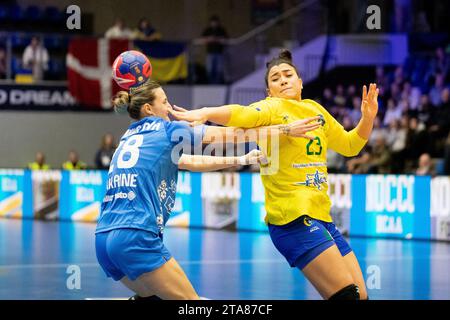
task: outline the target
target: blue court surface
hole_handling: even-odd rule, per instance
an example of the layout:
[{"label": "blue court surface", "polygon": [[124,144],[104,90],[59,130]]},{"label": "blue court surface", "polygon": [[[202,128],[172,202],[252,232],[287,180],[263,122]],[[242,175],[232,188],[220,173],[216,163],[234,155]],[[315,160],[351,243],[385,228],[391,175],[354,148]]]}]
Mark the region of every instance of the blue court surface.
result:
[{"label": "blue court surface", "polygon": [[[107,299],[128,297],[133,294],[120,283],[107,278],[97,263],[94,248],[94,237],[95,223],[44,222],[29,220],[16,220],[0,219],[0,299]],[[321,299],[318,294],[297,269],[292,269],[274,247],[268,233],[220,231],[197,229],[167,228],[165,235],[165,241],[168,248],[181,265],[199,294],[210,299]],[[370,299],[450,299],[450,243],[362,238],[350,238],[350,243],[360,263],[367,282]],[[73,270],[80,270],[80,289],[74,288],[70,281]]]}]

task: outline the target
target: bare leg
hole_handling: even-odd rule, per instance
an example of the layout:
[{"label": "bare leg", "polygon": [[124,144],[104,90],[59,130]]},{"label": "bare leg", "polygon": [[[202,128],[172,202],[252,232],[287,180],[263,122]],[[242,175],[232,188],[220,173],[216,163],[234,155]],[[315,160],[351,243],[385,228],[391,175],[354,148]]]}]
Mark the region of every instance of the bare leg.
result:
[{"label": "bare leg", "polygon": [[365,300],[368,298],[367,291],[365,284],[365,283],[361,269],[357,259],[354,253],[350,251],[350,253],[346,255],[343,257],[348,270],[350,272],[354,282],[359,288],[360,298],[361,300]]},{"label": "bare leg", "polygon": [[349,271],[345,262],[336,245],[333,245],[318,256],[307,265],[302,271],[303,273],[318,291],[324,299],[329,299],[334,294],[343,288],[355,283],[350,272]]},{"label": "bare leg", "polygon": [[141,297],[146,297],[156,295],[162,299],[166,300],[198,300],[199,298],[192,285],[182,269],[174,258],[172,258],[159,268],[151,272],[145,273],[138,277],[136,280],[132,281],[127,277],[122,278],[121,282],[131,290],[137,293]]}]

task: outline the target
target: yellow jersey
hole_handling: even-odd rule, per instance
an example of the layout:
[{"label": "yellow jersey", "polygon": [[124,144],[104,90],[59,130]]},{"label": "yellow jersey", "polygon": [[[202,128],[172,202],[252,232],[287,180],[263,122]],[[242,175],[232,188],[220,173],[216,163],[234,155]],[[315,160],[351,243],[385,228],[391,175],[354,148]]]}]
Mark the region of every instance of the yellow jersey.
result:
[{"label": "yellow jersey", "polygon": [[50,168],[50,166],[46,164],[43,164],[42,166],[37,163],[38,162],[28,163],[28,168],[31,170],[49,170]]},{"label": "yellow jersey", "polygon": [[82,170],[87,168],[87,166],[84,162],[80,161],[78,161],[75,165],[71,162],[69,161],[67,161],[62,164],[62,168],[65,170]]},{"label": "yellow jersey", "polygon": [[331,202],[328,195],[327,150],[329,148],[345,156],[354,156],[359,153],[367,141],[358,135],[355,129],[348,132],[321,105],[314,101],[306,99],[299,101],[295,100],[270,97],[247,106],[235,105],[228,105],[231,111],[231,118],[226,125],[235,127],[250,128],[273,125],[286,124],[309,117],[320,116],[321,127],[306,134],[316,137],[314,140],[296,138],[283,135],[278,136],[278,145],[272,143],[274,138],[258,139],[258,144],[261,150],[266,153],[270,161],[265,169],[261,165],[261,177],[265,190],[265,205],[266,213],[265,222],[276,225],[284,225],[306,214],[313,218],[327,222],[333,221],[330,214]]}]

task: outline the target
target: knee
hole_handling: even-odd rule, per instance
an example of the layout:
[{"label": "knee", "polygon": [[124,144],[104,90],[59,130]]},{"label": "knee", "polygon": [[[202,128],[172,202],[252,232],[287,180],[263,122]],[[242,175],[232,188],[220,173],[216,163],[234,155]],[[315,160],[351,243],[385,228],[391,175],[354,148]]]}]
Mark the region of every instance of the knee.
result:
[{"label": "knee", "polygon": [[369,300],[368,294],[365,288],[358,287],[360,288],[359,289],[360,300]]},{"label": "knee", "polygon": [[356,284],[352,284],[343,288],[335,293],[330,297],[329,296],[329,300],[360,300],[360,295],[359,288]]}]

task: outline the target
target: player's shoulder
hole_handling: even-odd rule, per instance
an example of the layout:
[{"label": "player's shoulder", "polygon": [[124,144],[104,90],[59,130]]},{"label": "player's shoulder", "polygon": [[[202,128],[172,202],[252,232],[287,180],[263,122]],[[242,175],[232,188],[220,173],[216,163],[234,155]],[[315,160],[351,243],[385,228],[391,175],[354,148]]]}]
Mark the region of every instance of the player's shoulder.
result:
[{"label": "player's shoulder", "polygon": [[282,99],[278,98],[271,97],[267,97],[267,98],[261,100],[253,103],[248,106],[255,108],[256,108],[262,111],[263,110],[275,108],[279,107],[282,103]]},{"label": "player's shoulder", "polygon": [[310,99],[302,99],[301,102],[310,106],[311,107],[313,107],[319,109],[324,109],[324,107],[322,105],[315,101]]},{"label": "player's shoulder", "polygon": [[190,127],[189,123],[185,121],[181,121],[177,120],[173,121],[164,121],[163,119],[166,130],[171,131],[178,129],[189,129]]}]

